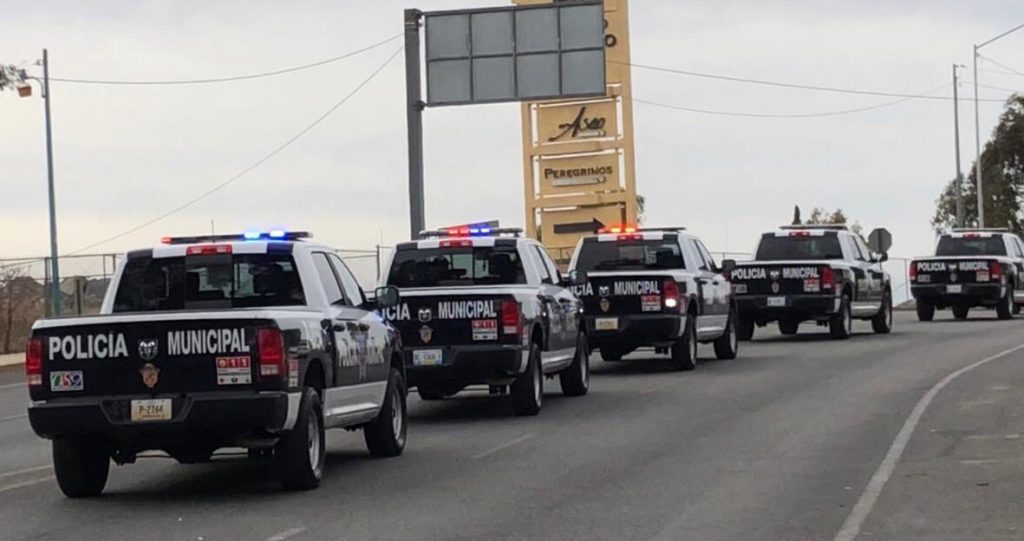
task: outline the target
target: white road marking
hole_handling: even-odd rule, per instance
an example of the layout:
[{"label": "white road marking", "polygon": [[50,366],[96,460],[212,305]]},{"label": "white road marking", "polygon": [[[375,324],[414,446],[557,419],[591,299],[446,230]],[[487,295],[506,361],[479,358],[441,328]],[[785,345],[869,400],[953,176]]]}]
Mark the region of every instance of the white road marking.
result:
[{"label": "white road marking", "polygon": [[471,457],[473,459],[479,459],[487,457],[525,441],[533,438],[537,435],[531,432],[489,450]]},{"label": "white road marking", "polygon": [[984,365],[1024,349],[1023,344],[989,357],[958,370],[948,375],[928,390],[915,406],[896,437],[886,455],[864,490],[848,517],[835,537],[833,541],[854,541],[859,534],[864,523],[893,472],[922,416],[937,394],[953,381],[962,375]]},{"label": "white road marking", "polygon": [[0,487],[0,493],[2,493],[17,489],[35,485],[50,481],[55,479],[54,475],[50,475],[43,478],[36,479],[2,487]]},{"label": "white road marking", "polygon": [[16,415],[5,417],[0,418],[0,422],[2,422],[9,421],[28,417],[27,416],[27,414],[18,414],[20,415]]},{"label": "white road marking", "polygon": [[969,459],[967,460],[961,460],[960,463],[966,465],[979,465],[1000,463],[1005,461],[998,459]]},{"label": "white road marking", "polygon": [[979,435],[971,435],[966,437],[966,439],[973,440],[1014,440],[1022,438],[1020,434],[996,435],[988,435],[983,434]]},{"label": "white road marking", "polygon": [[46,466],[41,466],[29,468],[12,472],[0,473],[0,479],[19,476],[40,471],[49,470],[53,467],[49,465],[44,465]]},{"label": "white road marking", "polygon": [[291,538],[303,533],[308,529],[305,527],[295,527],[272,536],[266,539],[266,541],[284,541]]}]

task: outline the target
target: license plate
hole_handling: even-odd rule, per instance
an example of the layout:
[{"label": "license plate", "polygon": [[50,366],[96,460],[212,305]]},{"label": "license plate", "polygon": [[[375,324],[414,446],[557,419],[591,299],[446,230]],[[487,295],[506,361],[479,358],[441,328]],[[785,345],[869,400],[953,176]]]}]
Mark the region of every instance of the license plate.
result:
[{"label": "license plate", "polygon": [[131,405],[131,422],[137,422],[169,421],[172,417],[172,399],[155,399],[153,400],[132,400]]},{"label": "license plate", "polygon": [[963,286],[959,284],[955,285],[947,285],[946,289],[947,293],[957,294],[962,293],[963,289]]},{"label": "license plate", "polygon": [[749,291],[746,284],[735,284],[734,283],[733,288],[734,293],[739,294],[745,294]]},{"label": "license plate", "polygon": [[442,350],[413,350],[413,366],[439,366],[443,364],[443,354]]},{"label": "license plate", "polygon": [[976,275],[976,282],[990,282],[990,273],[987,271],[978,271]]},{"label": "license plate", "polygon": [[767,307],[786,307],[786,297],[778,296],[774,297],[767,297]]},{"label": "license plate", "polygon": [[643,312],[656,312],[661,310],[661,295],[643,295],[641,298],[641,308]]},{"label": "license plate", "polygon": [[618,318],[599,318],[595,320],[595,330],[618,330]]}]

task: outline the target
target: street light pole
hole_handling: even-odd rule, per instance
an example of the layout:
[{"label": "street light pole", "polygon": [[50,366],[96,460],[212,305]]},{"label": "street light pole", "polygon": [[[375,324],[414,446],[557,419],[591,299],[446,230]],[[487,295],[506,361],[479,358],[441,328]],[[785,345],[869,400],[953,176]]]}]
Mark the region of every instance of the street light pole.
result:
[{"label": "street light pole", "polygon": [[981,157],[980,134],[979,98],[978,87],[978,66],[979,50],[984,47],[1012,33],[1024,28],[1024,24],[1021,24],[999,35],[973,47],[974,100],[975,120],[976,158],[975,167],[976,183],[978,202],[978,226],[982,228],[985,226],[983,199],[983,183]]},{"label": "street light pole", "polygon": [[57,240],[54,176],[52,140],[50,94],[48,71],[48,51],[44,48],[42,61],[43,67],[43,92],[45,115],[45,122],[49,211],[51,266],[51,285],[50,283],[52,315],[57,316],[61,315],[62,302],[60,286],[59,263]]},{"label": "street light pole", "polygon": [[964,220],[964,206],[962,186],[962,177],[960,143],[958,83],[958,64],[953,64],[954,126],[955,152],[955,159],[956,171],[955,180],[956,202],[956,214],[957,226],[961,228],[965,227]]}]

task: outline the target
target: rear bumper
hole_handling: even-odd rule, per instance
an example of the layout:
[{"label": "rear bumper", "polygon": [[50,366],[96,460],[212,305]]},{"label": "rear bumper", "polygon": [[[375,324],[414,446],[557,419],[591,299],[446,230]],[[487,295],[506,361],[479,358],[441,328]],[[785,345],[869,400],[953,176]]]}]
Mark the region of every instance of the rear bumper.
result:
[{"label": "rear bumper", "polygon": [[952,284],[911,285],[911,294],[917,300],[927,301],[941,307],[949,306],[960,303],[966,303],[973,306],[993,306],[1007,293],[1004,284],[994,283],[996,284],[959,284],[962,288],[960,293],[952,293],[948,292],[947,286]]},{"label": "rear bumper", "polygon": [[[832,294],[822,295],[781,295],[777,296],[759,295],[737,295],[737,304],[740,317],[757,322],[762,324],[783,319],[792,319],[800,321],[815,320],[823,320],[839,312],[841,308],[841,298]],[[767,306],[770,298],[784,298],[784,306]]]},{"label": "rear bumper", "polygon": [[[592,349],[604,346],[613,346],[617,348],[630,350],[646,346],[669,346],[680,338],[685,328],[685,315],[677,314],[650,314],[644,315],[634,314],[628,315],[585,316],[584,320],[589,344]],[[615,319],[617,323],[617,330],[597,330],[597,320]]]},{"label": "rear bumper", "polygon": [[[28,410],[29,421],[36,434],[45,438],[65,436],[106,436],[140,449],[161,448],[176,442],[208,441],[223,445],[257,437],[264,437],[291,427],[299,401],[285,392],[260,393],[248,392],[235,394],[213,393],[208,395],[115,397],[68,399],[30,403]],[[167,398],[172,400],[172,419],[168,421],[137,423],[131,421],[131,401],[137,399]]]},{"label": "rear bumper", "polygon": [[[521,346],[492,344],[491,345],[457,346],[445,346],[407,349],[403,352],[408,383],[409,387],[429,386],[456,391],[469,385],[484,384],[512,379],[524,372],[528,361],[529,349]],[[442,350],[442,364],[434,366],[416,366],[414,353],[419,350]]]}]

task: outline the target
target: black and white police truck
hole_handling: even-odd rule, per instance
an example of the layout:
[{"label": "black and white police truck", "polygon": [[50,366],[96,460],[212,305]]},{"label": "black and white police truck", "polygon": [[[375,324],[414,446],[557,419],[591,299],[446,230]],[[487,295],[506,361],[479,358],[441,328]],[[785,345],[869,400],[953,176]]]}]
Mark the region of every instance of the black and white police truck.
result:
[{"label": "black and white police truck", "polygon": [[718,359],[734,359],[738,353],[737,312],[730,284],[725,275],[732,267],[720,267],[700,239],[681,228],[652,228],[612,227],[583,238],[577,245],[570,268],[579,284],[573,287],[583,301],[586,333],[591,347],[599,350],[604,361],[617,361],[638,348],[653,347],[656,352],[670,353],[674,368],[680,370],[693,370],[697,362],[698,342],[712,343]]},{"label": "black and white police truck", "polygon": [[453,395],[472,385],[487,385],[492,395],[509,393],[515,415],[536,415],[542,407],[544,380],[558,375],[563,393],[569,396],[586,395],[589,385],[589,363],[586,338],[580,325],[581,304],[540,242],[520,236],[520,230],[485,227],[464,227],[421,233],[421,239],[397,245],[381,283],[401,290],[401,303],[384,311],[385,317],[399,328],[403,340],[407,382],[425,400],[437,400]]},{"label": "black and white police truck", "polygon": [[872,231],[870,248],[863,238],[843,225],[793,225],[763,234],[756,249],[753,260],[736,263],[731,279],[739,308],[739,332],[741,339],[751,340],[756,326],[764,326],[777,321],[780,332],[785,335],[795,335],[801,322],[810,321],[829,328],[831,336],[836,339],[850,338],[854,318],[870,320],[874,331],[883,334],[889,333],[893,325],[891,277],[882,267],[891,243],[891,236],[884,228]]},{"label": "black and white police truck", "polygon": [[314,489],[322,479],[325,457],[325,428],[363,429],[367,447],[373,456],[388,457],[401,455],[406,442],[406,391],[398,332],[376,312],[399,302],[395,288],[380,289],[372,306],[344,263],[331,249],[303,241],[307,233],[274,231],[210,237],[165,238],[162,246],[129,252],[117,269],[98,315],[40,320],[33,325],[25,358],[30,398],[28,418],[35,433],[52,441],[54,469],[61,490],[69,497],[97,496],[105,488],[111,460],[119,464],[132,463],[144,451],[161,450],[182,463],[207,462],[218,448],[247,448],[251,457],[272,459],[281,482],[288,489]]},{"label": "black and white police truck", "polygon": [[917,258],[911,261],[909,268],[909,278],[919,320],[932,321],[936,309],[951,308],[955,319],[966,319],[971,308],[976,307],[994,308],[999,319],[1009,319],[1020,312],[1024,299],[1024,242],[1017,236],[1004,229],[958,229],[938,237],[934,256]]}]

